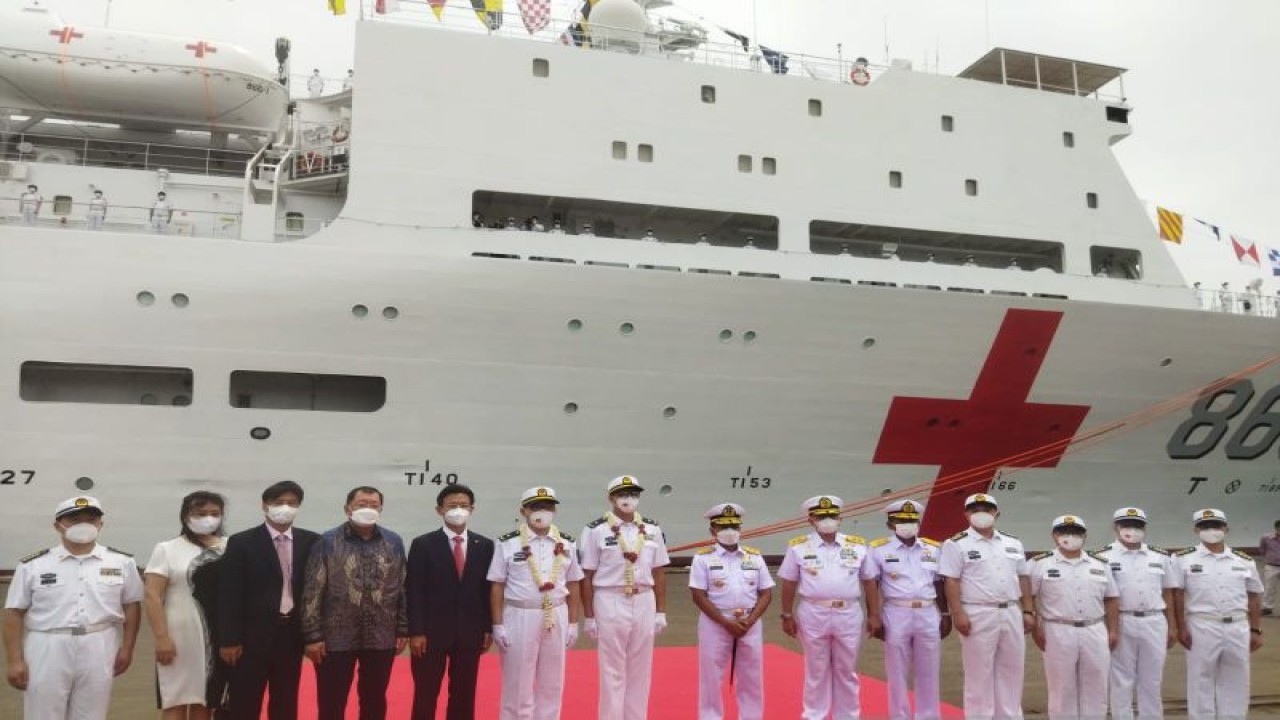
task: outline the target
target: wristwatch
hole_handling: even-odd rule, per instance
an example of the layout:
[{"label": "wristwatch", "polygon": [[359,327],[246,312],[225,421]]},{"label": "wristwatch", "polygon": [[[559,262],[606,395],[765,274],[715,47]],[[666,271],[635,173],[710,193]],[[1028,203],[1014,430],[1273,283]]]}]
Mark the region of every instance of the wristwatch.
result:
[{"label": "wristwatch", "polygon": [[1250,628],[1250,632],[1253,634],[1261,636],[1263,633],[1261,629],[1259,628]]},{"label": "wristwatch", "polygon": [[783,612],[780,616],[782,620],[792,619],[793,616],[792,613],[787,612]]}]

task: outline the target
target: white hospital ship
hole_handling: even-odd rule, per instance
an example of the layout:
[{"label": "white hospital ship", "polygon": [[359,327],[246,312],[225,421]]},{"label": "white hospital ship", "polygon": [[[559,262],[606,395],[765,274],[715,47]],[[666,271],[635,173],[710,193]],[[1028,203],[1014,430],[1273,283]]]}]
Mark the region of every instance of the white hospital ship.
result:
[{"label": "white hospital ship", "polygon": [[[1271,286],[1204,302],[1161,241],[1110,148],[1131,133],[1121,68],[996,48],[956,76],[790,54],[786,74],[773,53],[709,40],[709,29],[624,0],[600,0],[576,45],[560,21],[531,37],[513,15],[494,33],[457,7],[439,24],[421,6],[358,23],[355,88],[310,97],[287,88],[288,47],[249,52],[213,38],[157,36],[68,23],[36,7],[0,24],[0,364],[0,568],[45,542],[55,502],[82,491],[105,501],[110,543],[138,553],[176,530],[178,498],[197,488],[227,493],[234,528],[257,522],[257,493],[271,481],[293,477],[307,488],[306,526],[336,525],[347,489],[369,483],[387,493],[386,525],[412,534],[434,524],[434,496],[443,483],[464,482],[479,492],[479,531],[508,528],[522,488],[548,483],[565,499],[560,522],[570,530],[600,511],[608,478],[634,473],[647,488],[641,509],[661,521],[673,546],[706,538],[702,511],[717,500],[743,503],[751,527],[798,518],[800,500],[824,492],[873,507],[901,493],[931,500],[930,534],[958,530],[960,497],[984,489],[1000,498],[1005,528],[1042,547],[1053,515],[1079,513],[1104,535],[1113,507],[1137,503],[1151,515],[1154,542],[1185,545],[1193,509],[1223,508],[1240,538],[1269,529],[1280,502],[1280,329]],[[110,204],[103,230],[86,227],[88,201],[101,188]],[[24,224],[17,199],[34,183],[44,199],[33,224]],[[164,190],[175,213],[153,230],[150,206]],[[546,232],[504,229],[536,215]],[[757,541],[776,551],[784,534]],[[879,515],[859,523],[875,535]]]}]

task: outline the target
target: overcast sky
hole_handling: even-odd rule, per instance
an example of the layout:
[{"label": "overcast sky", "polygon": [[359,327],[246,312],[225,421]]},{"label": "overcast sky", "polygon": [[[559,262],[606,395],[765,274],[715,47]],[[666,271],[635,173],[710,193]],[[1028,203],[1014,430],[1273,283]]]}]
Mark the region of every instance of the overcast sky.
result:
[{"label": "overcast sky", "polygon": [[[761,43],[794,52],[835,57],[837,43],[842,43],[845,56],[864,55],[876,63],[885,60],[886,31],[889,57],[911,58],[917,68],[937,62],[940,72],[955,74],[994,45],[1127,67],[1125,90],[1132,106],[1134,134],[1115,149],[1140,197],[1211,221],[1266,246],[1280,247],[1280,221],[1271,212],[1280,196],[1280,81],[1275,77],[1277,45],[1280,39],[1280,1],[1264,0],[796,0],[678,0],[684,12],[749,34],[757,26]],[[349,0],[350,15],[338,19],[327,13],[325,0],[109,0],[111,26],[229,41],[249,49],[270,65],[273,39],[283,34],[293,39],[295,72],[318,66],[327,77],[339,77],[351,64],[357,0]],[[107,12],[108,0],[41,0],[73,25],[102,25]],[[567,16],[570,0],[555,0],[556,14]],[[0,0],[0,7],[19,8],[30,0]],[[424,4],[409,4],[409,14],[425,14]],[[465,9],[449,8],[449,17],[466,16]],[[516,0],[506,0],[508,12],[516,12]]]}]

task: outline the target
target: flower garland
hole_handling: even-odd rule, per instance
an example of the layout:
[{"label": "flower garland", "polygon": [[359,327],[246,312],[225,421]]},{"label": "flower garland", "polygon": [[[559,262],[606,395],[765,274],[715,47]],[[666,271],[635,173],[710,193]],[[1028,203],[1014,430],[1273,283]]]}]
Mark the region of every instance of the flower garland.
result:
[{"label": "flower garland", "polygon": [[629,546],[622,531],[623,521],[612,512],[608,512],[604,517],[615,538],[624,558],[627,562],[624,569],[625,593],[629,595],[635,594],[635,564],[639,558],[639,551],[643,548],[645,541],[649,539],[643,517],[639,513],[635,514],[635,522],[638,529],[635,546]]},{"label": "flower garland", "polygon": [[562,573],[567,556],[565,545],[556,526],[552,524],[547,535],[555,541],[553,553],[554,558],[549,579],[544,580],[537,558],[530,545],[532,534],[527,524],[522,524],[520,530],[522,551],[526,556],[526,561],[534,584],[542,594],[543,627],[548,630],[555,628],[555,621],[551,593],[555,589],[557,581]]}]

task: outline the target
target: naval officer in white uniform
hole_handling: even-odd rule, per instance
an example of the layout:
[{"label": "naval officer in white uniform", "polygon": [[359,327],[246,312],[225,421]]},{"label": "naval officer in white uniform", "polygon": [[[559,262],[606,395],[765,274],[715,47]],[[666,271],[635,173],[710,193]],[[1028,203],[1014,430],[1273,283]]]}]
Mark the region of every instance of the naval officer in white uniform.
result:
[{"label": "naval officer in white uniform", "polygon": [[96,542],[104,513],[98,500],[86,495],[65,500],[55,508],[54,528],[62,538],[60,544],[22,559],[12,578],[5,605],[4,633],[8,684],[24,692],[24,720],[106,720],[114,676],[124,673],[131,662],[140,621],[143,586],[133,557]]},{"label": "naval officer in white uniform", "polygon": [[37,224],[38,216],[40,210],[43,202],[43,198],[36,185],[29,185],[26,192],[21,195],[19,199],[19,207],[24,225],[33,226]]}]

